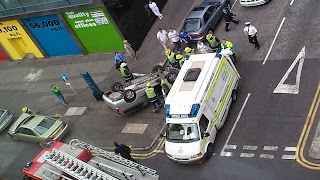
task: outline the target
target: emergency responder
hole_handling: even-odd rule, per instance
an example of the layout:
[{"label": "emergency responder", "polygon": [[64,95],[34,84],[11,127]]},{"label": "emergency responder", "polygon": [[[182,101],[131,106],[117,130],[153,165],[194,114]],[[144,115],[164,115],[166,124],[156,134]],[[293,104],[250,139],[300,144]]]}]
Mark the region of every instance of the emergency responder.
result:
[{"label": "emergency responder", "polygon": [[176,59],[176,54],[170,50],[169,49],[165,51],[166,57],[167,55],[167,60],[168,60],[172,67],[177,68],[179,67],[179,64],[177,60]]},{"label": "emergency responder", "polygon": [[176,59],[179,63],[179,69],[181,69],[183,64],[184,64],[185,59],[181,54],[177,54],[179,55],[176,55]]},{"label": "emergency responder", "polygon": [[164,95],[167,96],[172,86],[172,84],[168,82],[168,80],[166,78],[162,77],[161,80],[161,84],[160,82]]},{"label": "emergency responder", "polygon": [[22,110],[23,113],[31,114],[35,114],[37,113],[33,110],[27,107],[23,107]]},{"label": "emergency responder", "polygon": [[214,34],[208,34],[207,33],[206,38],[209,43],[209,45],[212,49],[213,50],[217,52],[220,52],[221,48],[220,50],[220,40],[215,36],[212,35]]},{"label": "emergency responder", "polygon": [[221,49],[227,49],[228,48],[232,51],[233,55],[232,56],[234,64],[236,61],[236,57],[234,47],[232,42],[230,41],[225,40],[227,39],[222,39],[221,45]]},{"label": "emergency responder", "polygon": [[122,75],[126,83],[127,83],[134,79],[133,75],[132,74],[127,68],[126,66],[128,65],[125,63],[121,63],[119,70],[121,75]]},{"label": "emergency responder", "polygon": [[159,113],[157,112],[159,112],[158,108],[162,106],[161,102],[158,99],[157,94],[156,94],[151,82],[149,82],[146,84],[147,88],[145,90],[146,95],[149,100],[149,102],[153,105],[154,109],[153,112]]},{"label": "emergency responder", "polygon": [[191,47],[186,47],[185,50],[186,56],[186,60],[188,60],[190,56],[195,54],[195,50],[190,48]]}]

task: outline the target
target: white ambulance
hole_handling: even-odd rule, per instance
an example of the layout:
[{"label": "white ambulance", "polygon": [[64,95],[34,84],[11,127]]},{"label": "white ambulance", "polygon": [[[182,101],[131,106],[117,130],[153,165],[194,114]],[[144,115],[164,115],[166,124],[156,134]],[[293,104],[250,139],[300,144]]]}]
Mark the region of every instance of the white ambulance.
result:
[{"label": "white ambulance", "polygon": [[240,76],[231,60],[224,57],[218,58],[214,52],[207,54],[202,54],[192,55],[183,65],[165,101],[166,129],[166,133],[165,150],[168,157],[173,160],[182,163],[189,163],[202,160],[213,155],[213,145],[217,132],[223,125],[227,116],[232,101],[236,99],[236,92]]}]

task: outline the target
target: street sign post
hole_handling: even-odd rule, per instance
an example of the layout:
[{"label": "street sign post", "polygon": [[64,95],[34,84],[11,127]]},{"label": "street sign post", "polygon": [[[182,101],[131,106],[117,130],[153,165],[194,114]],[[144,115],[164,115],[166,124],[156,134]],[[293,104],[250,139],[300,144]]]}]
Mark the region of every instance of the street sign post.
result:
[{"label": "street sign post", "polygon": [[60,77],[63,82],[65,82],[66,85],[70,87],[74,94],[78,94],[77,93],[73,88],[70,82],[69,81],[68,76],[64,74],[62,74],[61,77]]}]

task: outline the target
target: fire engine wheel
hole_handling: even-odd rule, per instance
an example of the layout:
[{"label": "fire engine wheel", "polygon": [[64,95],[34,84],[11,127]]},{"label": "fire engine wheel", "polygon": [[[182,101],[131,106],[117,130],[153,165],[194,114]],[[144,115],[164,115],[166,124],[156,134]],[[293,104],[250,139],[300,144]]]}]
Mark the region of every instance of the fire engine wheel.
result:
[{"label": "fire engine wheel", "polygon": [[127,103],[131,103],[132,102],[136,99],[136,95],[135,91],[128,89],[129,90],[125,90],[124,93],[124,99]]},{"label": "fire engine wheel", "polygon": [[122,86],[121,83],[117,82],[115,82],[111,84],[111,89],[113,92],[117,92],[122,90]]},{"label": "fire engine wheel", "polygon": [[161,72],[163,71],[163,67],[160,65],[155,65],[154,67],[153,65],[152,72],[152,73]]},{"label": "fire engine wheel", "polygon": [[208,159],[212,156],[214,152],[213,145],[214,144],[210,143],[209,144],[207,148],[206,157]]},{"label": "fire engine wheel", "polygon": [[177,69],[169,69],[169,71],[167,75],[165,77],[168,81],[169,83],[173,84],[175,80],[176,79],[178,74],[179,74],[179,70]]}]

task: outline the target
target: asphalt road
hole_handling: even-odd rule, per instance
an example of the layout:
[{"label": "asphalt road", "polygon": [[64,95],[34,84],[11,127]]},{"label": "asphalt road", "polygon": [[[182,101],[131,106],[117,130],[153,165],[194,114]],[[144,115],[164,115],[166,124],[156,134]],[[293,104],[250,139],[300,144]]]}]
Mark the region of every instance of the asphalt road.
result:
[{"label": "asphalt road", "polygon": [[[218,37],[229,39],[234,43],[239,60],[237,66],[241,75],[241,80],[239,85],[238,100],[233,104],[225,125],[218,134],[215,145],[215,155],[204,164],[183,165],[172,162],[162,152],[150,159],[138,161],[143,164],[157,170],[161,179],[217,179],[230,180],[273,179],[277,180],[288,179],[298,180],[303,179],[314,180],[319,179],[319,172],[303,167],[293,159],[282,159],[296,154],[294,150],[288,152],[284,149],[294,149],[297,145],[305,123],[315,93],[319,83],[320,71],[319,72],[320,62],[318,57],[320,52],[318,39],[319,23],[318,19],[320,8],[320,3],[314,0],[294,1],[291,6],[289,1],[274,1],[265,5],[252,8],[241,7],[237,2],[232,10],[240,21],[239,25],[231,24],[229,33],[224,32],[224,24],[222,20],[215,32]],[[23,143],[18,146],[10,141],[8,136],[1,134],[0,140],[9,143],[5,151],[18,153],[15,157],[1,157],[1,162],[6,161],[9,166],[2,166],[0,170],[6,178],[15,179],[19,178],[17,171],[28,159],[32,158],[39,147]],[[305,47],[306,53],[302,68],[298,94],[273,94],[274,90],[303,47]],[[258,52],[247,40],[242,32],[246,21],[251,21],[259,31],[258,38],[262,48]],[[298,68],[297,64],[284,83],[294,85]],[[157,116],[147,114],[140,118],[143,113],[150,111],[150,108],[134,115],[134,121],[153,118]],[[219,156],[225,144],[227,140],[230,147],[223,152],[228,152],[229,156]],[[73,131],[73,136],[87,137],[81,130]],[[231,135],[231,130],[236,122],[242,106],[244,109]],[[307,152],[310,145],[306,144],[305,151]],[[243,106],[245,99],[248,98],[247,104]],[[93,134],[86,138],[96,138]],[[308,135],[312,138],[314,131]],[[278,35],[273,44],[276,33]],[[282,23],[281,29],[277,32]],[[320,119],[318,114],[316,119]],[[159,122],[161,118],[157,117]]]}]

